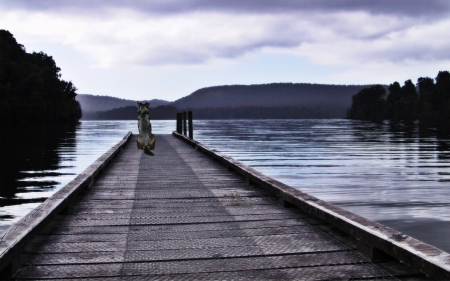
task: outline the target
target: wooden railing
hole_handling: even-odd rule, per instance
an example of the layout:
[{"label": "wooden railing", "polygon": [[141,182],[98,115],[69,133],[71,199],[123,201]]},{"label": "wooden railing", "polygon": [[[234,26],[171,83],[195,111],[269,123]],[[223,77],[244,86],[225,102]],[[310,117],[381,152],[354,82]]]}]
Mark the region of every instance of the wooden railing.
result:
[{"label": "wooden railing", "polygon": [[281,205],[288,207],[296,207],[310,214],[323,220],[356,238],[356,247],[359,252],[372,259],[376,259],[381,255],[387,255],[405,263],[438,280],[450,280],[450,254],[430,245],[399,232],[388,227],[360,216],[319,199],[280,182],[259,172],[252,168],[230,157],[174,131],[173,135],[187,143],[197,150],[223,165],[229,170],[233,170],[243,176],[249,184],[254,184],[277,196]]},{"label": "wooden railing", "polygon": [[[193,139],[193,128],[192,111],[188,111],[188,112],[177,113],[177,123],[176,130],[179,134],[183,134],[187,137],[187,130],[189,133],[189,138]],[[188,124],[190,126],[187,126],[187,122]]]},{"label": "wooden railing", "polygon": [[0,279],[9,277],[18,269],[21,263],[21,256],[24,249],[41,230],[56,216],[61,213],[69,213],[71,208],[72,203],[76,197],[82,190],[90,188],[98,176],[107,166],[117,154],[121,151],[128,141],[131,135],[130,131],[120,142],[111,148],[80,174],[73,180],[54,194],[24,217],[5,231],[0,237]]}]

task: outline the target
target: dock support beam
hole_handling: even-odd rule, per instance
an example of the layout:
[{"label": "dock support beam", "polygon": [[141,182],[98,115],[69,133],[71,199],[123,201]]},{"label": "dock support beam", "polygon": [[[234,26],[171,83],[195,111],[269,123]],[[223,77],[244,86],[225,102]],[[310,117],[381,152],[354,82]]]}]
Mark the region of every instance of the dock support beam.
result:
[{"label": "dock support beam", "polygon": [[183,133],[186,137],[187,135],[187,116],[186,112],[181,113],[183,114]]},{"label": "dock support beam", "polygon": [[193,124],[192,115],[192,111],[188,111],[188,115],[189,131],[189,138],[193,139]]},{"label": "dock support beam", "polygon": [[182,134],[182,113],[177,113],[177,122],[176,131],[180,134]]},{"label": "dock support beam", "polygon": [[363,254],[364,256],[368,258],[373,262],[384,260],[387,261],[397,261],[399,260],[381,250],[374,246],[359,239],[356,239],[356,250]]}]

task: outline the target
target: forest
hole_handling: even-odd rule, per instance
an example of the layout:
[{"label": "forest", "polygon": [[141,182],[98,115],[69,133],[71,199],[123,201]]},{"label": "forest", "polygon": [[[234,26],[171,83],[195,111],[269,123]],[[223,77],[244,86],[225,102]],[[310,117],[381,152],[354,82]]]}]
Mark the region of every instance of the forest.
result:
[{"label": "forest", "polygon": [[328,106],[335,106],[344,108],[341,118],[345,116],[346,109],[351,105],[351,97],[360,90],[367,87],[369,85],[332,85],[318,84],[296,83],[272,83],[270,84],[240,85],[228,85],[208,87],[197,90],[189,95],[175,101],[171,104],[179,109],[210,108],[217,108],[221,107],[234,108],[245,106],[254,107],[267,107],[271,108],[280,107],[306,107],[310,108]]},{"label": "forest", "polygon": [[[105,96],[85,94],[77,94],[76,99],[80,104],[83,113],[83,117],[86,113],[91,113],[95,112],[106,111],[122,107],[132,106],[136,106],[136,100],[123,99],[115,97],[109,96]],[[156,107],[162,105],[166,105],[171,102],[163,100],[157,99],[152,99],[150,100],[140,100],[140,102],[149,102],[151,108]]]},{"label": "forest", "polygon": [[374,120],[446,120],[450,119],[450,71],[440,71],[435,79],[428,77],[419,77],[415,85],[411,80],[406,80],[402,86],[397,81],[391,84],[386,88],[381,85],[376,85],[363,89],[352,97],[352,104],[347,113],[347,119]]},{"label": "forest", "polygon": [[[156,107],[150,109],[150,119],[174,119],[176,112],[192,110],[196,119],[271,119],[344,118],[347,110],[351,104],[351,97],[356,93],[369,85],[332,85],[297,83],[273,83],[271,84],[249,85],[227,85],[202,88],[173,102],[169,102],[161,100],[151,100],[150,105]],[[137,118],[137,109],[134,102],[111,97],[99,97],[87,95],[76,96],[83,108],[83,120],[133,120]],[[103,105],[114,105],[118,107],[106,109]]]},{"label": "forest", "polygon": [[1,123],[29,122],[35,123],[68,122],[72,123],[78,121],[82,115],[81,109],[79,103],[75,100],[77,88],[72,83],[61,79],[60,69],[56,64],[52,57],[42,52],[27,53],[25,47],[17,42],[13,35],[8,30],[0,30],[0,119]]},{"label": "forest", "polygon": [[[136,105],[132,106],[127,106],[105,111],[89,112],[83,113],[83,120],[137,120],[137,106]],[[155,108],[150,108],[149,113],[150,119],[157,120],[176,120],[176,114],[178,111],[175,107],[168,105],[169,106],[162,105]]]},{"label": "forest", "polygon": [[[275,107],[244,106],[238,107],[199,108],[180,110],[170,105],[164,105],[149,109],[149,115],[151,120],[172,120],[176,119],[176,113],[184,111],[192,110],[195,119],[303,119],[312,118],[316,119],[337,118],[342,118],[341,112],[341,108],[331,107],[299,107],[295,106]],[[137,120],[137,106],[127,106],[106,111],[92,112],[83,112],[83,120]]]}]

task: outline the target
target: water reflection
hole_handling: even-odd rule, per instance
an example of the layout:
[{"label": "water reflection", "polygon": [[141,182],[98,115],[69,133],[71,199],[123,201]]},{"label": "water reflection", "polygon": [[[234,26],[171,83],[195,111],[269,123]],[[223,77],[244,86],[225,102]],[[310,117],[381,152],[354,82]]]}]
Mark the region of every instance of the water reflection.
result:
[{"label": "water reflection", "polygon": [[[110,148],[122,139],[129,130],[137,134],[137,121],[83,121],[76,125],[63,125],[59,124],[45,125],[35,125],[29,126],[25,129],[18,127],[2,128],[0,139],[0,233],[6,229],[74,178]],[[169,134],[175,126],[175,121],[156,120],[152,122],[155,134]]]},{"label": "water reflection", "polygon": [[[42,124],[34,124],[31,126],[7,126],[3,127],[0,133],[0,207],[19,205],[23,205],[25,209],[32,209],[38,204],[46,199],[46,191],[51,192],[58,183],[54,178],[65,174],[59,171],[62,157],[67,157],[65,165],[70,165],[70,155],[62,156],[57,151],[62,147],[73,150],[76,145],[75,138],[75,133],[77,125],[59,124],[48,125]],[[0,212],[0,219],[13,219],[15,215],[5,212]]]},{"label": "water reflection", "polygon": [[[294,187],[368,218],[377,221],[450,252],[450,211],[450,193],[447,188],[450,178],[450,128],[444,124],[421,122],[386,122],[376,123],[346,120],[194,120],[194,137],[203,143],[235,158],[274,178]],[[56,128],[52,127],[32,129],[33,140],[30,144],[25,137],[21,138],[15,136],[30,135],[30,131],[22,132],[11,130],[3,130],[0,140],[0,197],[0,231],[6,228],[71,180],[122,138],[129,131],[138,132],[137,121],[84,121],[74,128]],[[175,121],[152,121],[152,129],[155,135],[171,133],[175,128]]]},{"label": "water reflection", "polygon": [[[2,198],[0,202],[4,203],[8,200],[14,200],[16,194],[29,192],[32,190],[43,190],[51,188],[55,185],[55,181],[44,179],[49,176],[57,176],[61,174],[56,172],[51,172],[59,167],[61,160],[61,156],[56,152],[61,146],[74,148],[75,144],[75,133],[76,125],[64,125],[62,124],[48,125],[39,124],[25,127],[2,128],[0,135],[0,195]],[[26,182],[22,180],[29,178]]]},{"label": "water reflection", "polygon": [[[262,172],[289,185],[358,214],[385,224],[450,252],[450,243],[445,238],[450,232],[450,194],[447,189],[450,178],[450,169],[449,148],[450,138],[448,126],[442,124],[419,122],[384,122],[376,123],[346,120],[222,120],[220,121],[197,121],[195,134],[197,139],[209,146],[233,157]],[[440,240],[438,235],[423,235],[423,229],[441,234]]]}]

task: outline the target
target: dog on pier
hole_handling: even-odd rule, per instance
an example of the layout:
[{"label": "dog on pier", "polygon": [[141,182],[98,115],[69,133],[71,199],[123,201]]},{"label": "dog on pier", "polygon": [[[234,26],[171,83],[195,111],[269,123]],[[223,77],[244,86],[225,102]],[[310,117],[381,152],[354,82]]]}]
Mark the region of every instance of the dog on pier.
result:
[{"label": "dog on pier", "polygon": [[143,103],[137,102],[138,106],[138,124],[139,134],[137,138],[137,148],[143,150],[146,155],[155,155],[151,152],[155,147],[156,138],[152,133],[152,129],[151,124],[149,118],[149,112],[148,108],[150,103]]}]

